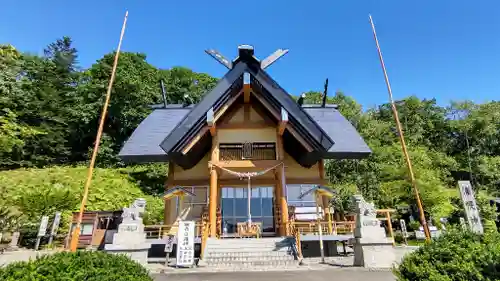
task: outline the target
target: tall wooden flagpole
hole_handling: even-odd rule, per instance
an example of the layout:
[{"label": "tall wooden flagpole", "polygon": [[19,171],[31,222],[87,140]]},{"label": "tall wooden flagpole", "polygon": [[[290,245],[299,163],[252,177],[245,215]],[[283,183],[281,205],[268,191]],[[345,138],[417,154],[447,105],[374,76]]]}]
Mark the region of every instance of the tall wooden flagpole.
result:
[{"label": "tall wooden flagpole", "polygon": [[369,18],[373,33],[373,34],[377,49],[387,88],[393,114],[396,124],[402,148],[403,152],[406,162],[411,181],[412,186],[414,191],[420,215],[420,222],[423,227],[427,242],[431,240],[430,232],[426,220],[423,207],[421,200],[420,195],[415,178],[412,166],[411,160],[408,153],[402,128],[399,118],[397,109],[393,99],[392,91],[382,55],[374,24],[371,15],[369,15]]},{"label": "tall wooden flagpole", "polygon": [[123,38],[126,26],[128,15],[128,11],[126,11],[122,27],[119,41],[115,56],[110,79],[107,90],[105,101],[103,108],[93,150],[85,184],[84,191],[79,212],[77,223],[72,235],[71,238],[70,250],[74,253],[77,249],[83,215],[87,201],[89,190],[91,184],[96,158],[98,151],[102,135],[103,128],[107,111],[109,104],[112,87],[114,82],[117,65]]}]

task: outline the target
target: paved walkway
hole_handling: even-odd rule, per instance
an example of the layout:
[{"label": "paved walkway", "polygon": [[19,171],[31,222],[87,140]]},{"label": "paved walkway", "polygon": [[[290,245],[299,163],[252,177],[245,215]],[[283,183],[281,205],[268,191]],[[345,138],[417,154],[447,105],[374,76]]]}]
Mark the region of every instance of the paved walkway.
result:
[{"label": "paved walkway", "polygon": [[333,268],[331,269],[297,271],[275,272],[238,272],[198,273],[174,274],[176,273],[164,274],[153,274],[154,281],[236,281],[265,281],[269,280],[276,281],[302,281],[306,280],[317,281],[392,281],[396,280],[390,271],[372,271],[364,269],[354,268]]}]

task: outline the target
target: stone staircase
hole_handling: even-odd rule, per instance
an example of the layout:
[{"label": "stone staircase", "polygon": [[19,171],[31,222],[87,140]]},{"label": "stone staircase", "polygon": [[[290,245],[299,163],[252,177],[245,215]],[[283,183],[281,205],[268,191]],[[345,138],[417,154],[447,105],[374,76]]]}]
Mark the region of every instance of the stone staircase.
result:
[{"label": "stone staircase", "polygon": [[207,267],[240,269],[263,268],[270,268],[297,267],[299,263],[294,252],[294,238],[279,237],[281,238],[253,238],[217,239],[209,238],[206,245],[203,262]]}]

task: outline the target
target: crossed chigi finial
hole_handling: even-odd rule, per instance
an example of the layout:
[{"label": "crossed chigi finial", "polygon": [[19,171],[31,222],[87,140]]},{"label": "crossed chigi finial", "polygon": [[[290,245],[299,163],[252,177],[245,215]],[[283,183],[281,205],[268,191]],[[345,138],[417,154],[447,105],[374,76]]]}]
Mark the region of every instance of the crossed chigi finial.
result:
[{"label": "crossed chigi finial", "polygon": [[246,57],[248,58],[252,58],[256,61],[260,63],[260,68],[265,69],[271,65],[284,55],[288,53],[289,49],[278,49],[273,53],[263,60],[261,61],[254,57],[254,50],[253,46],[249,45],[240,45],[238,47],[239,55],[232,61],[229,60],[219,52],[214,49],[209,49],[205,51],[205,52],[227,68],[232,69],[235,64]]}]

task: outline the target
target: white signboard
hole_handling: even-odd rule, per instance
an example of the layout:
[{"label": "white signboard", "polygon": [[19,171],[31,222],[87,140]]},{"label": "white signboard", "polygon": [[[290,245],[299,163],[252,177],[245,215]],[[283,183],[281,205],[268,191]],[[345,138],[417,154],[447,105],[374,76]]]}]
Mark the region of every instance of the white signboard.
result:
[{"label": "white signboard", "polygon": [[51,234],[52,235],[56,235],[60,222],[61,216],[61,212],[56,212],[55,215],[54,220],[52,225]]},{"label": "white signboard", "polygon": [[168,235],[166,241],[164,252],[167,253],[171,253],[173,248],[174,236],[172,235]]},{"label": "white signboard", "polygon": [[477,206],[473,190],[470,181],[458,181],[461,196],[464,206],[465,212],[469,226],[473,232],[481,234],[483,233],[483,225],[482,225],[478,207]]},{"label": "white signboard", "polygon": [[48,216],[43,216],[41,220],[38,233],[38,237],[40,237],[45,236],[47,229],[48,222],[49,218]]},{"label": "white signboard", "polygon": [[179,226],[177,238],[177,266],[192,266],[194,263],[194,253],[195,221],[180,221]]},{"label": "white signboard", "polygon": [[400,224],[402,232],[403,237],[408,238],[409,236],[407,230],[406,224],[404,219],[400,219]]}]

